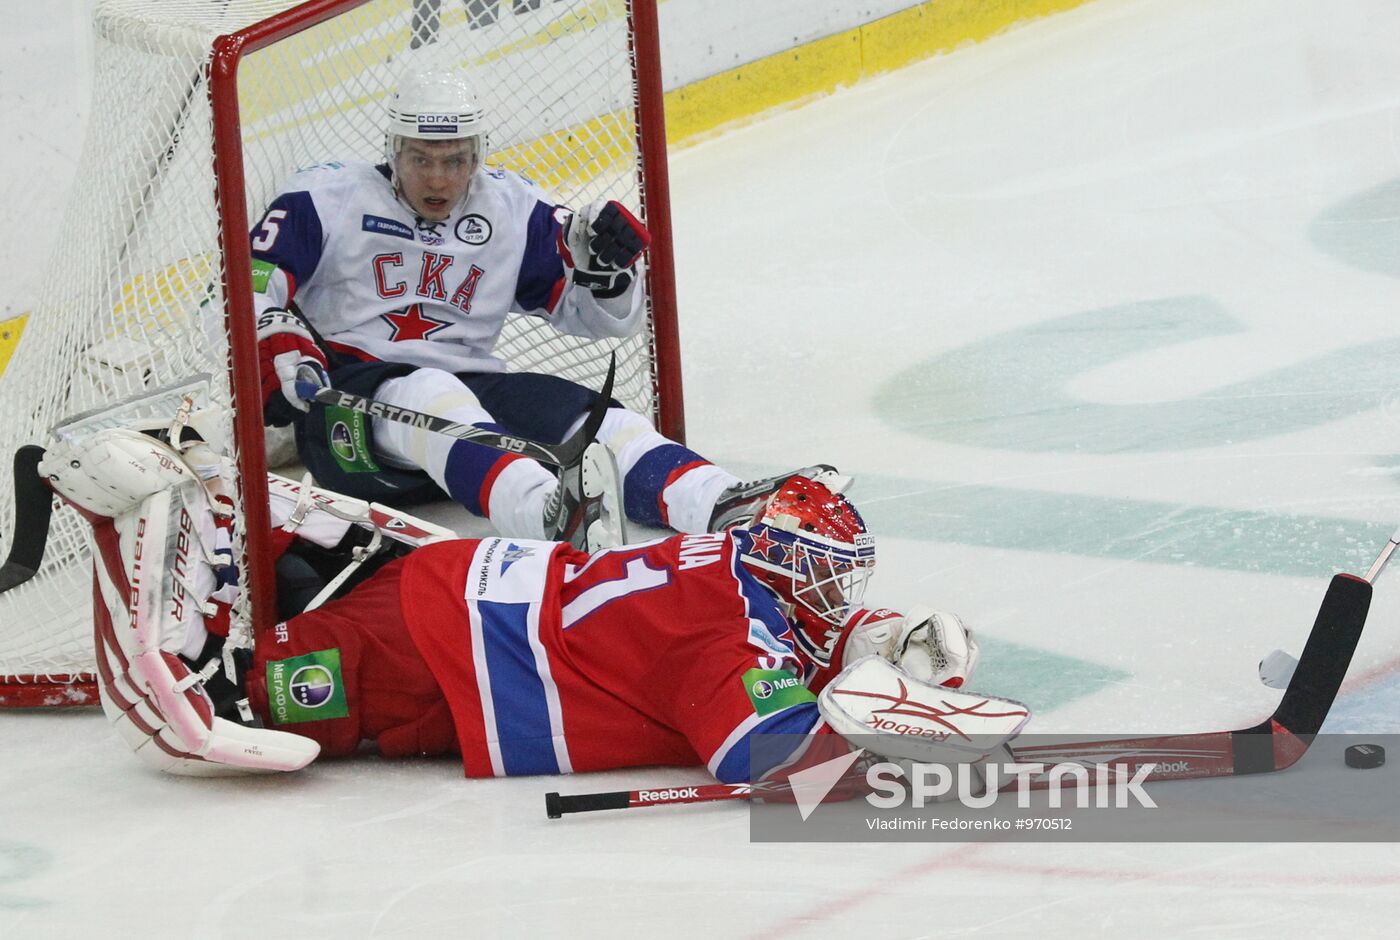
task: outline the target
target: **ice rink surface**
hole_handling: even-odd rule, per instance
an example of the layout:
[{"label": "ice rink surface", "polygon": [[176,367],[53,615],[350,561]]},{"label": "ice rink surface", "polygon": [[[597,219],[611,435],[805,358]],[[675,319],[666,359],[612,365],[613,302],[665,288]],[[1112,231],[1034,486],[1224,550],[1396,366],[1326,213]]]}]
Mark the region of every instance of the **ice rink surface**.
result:
[{"label": "ice rink surface", "polygon": [[[1030,702],[1040,731],[1168,733],[1243,727],[1270,713],[1280,694],[1258,684],[1255,663],[1275,646],[1298,652],[1331,573],[1365,568],[1400,518],[1400,68],[1400,6],[1388,0],[1105,0],[887,76],[672,155],[689,442],[718,461],[754,473],[825,459],[849,471],[881,551],[871,598],[895,606],[927,601],[960,612],[985,640],[979,687]],[[454,761],[324,763],[288,779],[210,782],[163,778],[139,767],[94,712],[0,714],[0,936],[301,936],[1038,937],[1112,933],[1156,937],[1389,936],[1400,902],[1400,856],[1393,845],[754,845],[742,805],[680,807],[546,820],[542,794],[703,782],[704,770],[635,770],[567,779],[464,780]],[[1330,727],[1355,732],[1400,732],[1400,574],[1380,581],[1367,630]]]}]

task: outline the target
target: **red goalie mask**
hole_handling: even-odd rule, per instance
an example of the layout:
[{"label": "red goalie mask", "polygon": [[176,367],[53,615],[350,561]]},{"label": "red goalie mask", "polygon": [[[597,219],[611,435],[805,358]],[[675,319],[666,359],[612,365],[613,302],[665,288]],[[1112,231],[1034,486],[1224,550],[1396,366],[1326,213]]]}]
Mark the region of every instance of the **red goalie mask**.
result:
[{"label": "red goalie mask", "polygon": [[839,491],[847,480],[833,473],[821,473],[814,479],[793,476],[772,496],[745,529],[737,530],[743,564],[789,607],[799,649],[821,667],[829,664],[832,649],[848,614],[859,606],[875,561],[873,539],[856,509]]}]

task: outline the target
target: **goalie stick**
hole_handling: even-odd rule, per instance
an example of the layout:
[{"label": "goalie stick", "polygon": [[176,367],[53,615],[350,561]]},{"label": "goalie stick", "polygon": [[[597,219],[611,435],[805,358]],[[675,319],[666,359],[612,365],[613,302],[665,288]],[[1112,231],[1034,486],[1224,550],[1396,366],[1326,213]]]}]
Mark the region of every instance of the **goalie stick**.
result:
[{"label": "goalie stick", "polygon": [[44,483],[38,472],[38,465],[44,454],[44,449],[36,445],[25,445],[16,451],[13,469],[15,501],[15,515],[11,546],[7,559],[0,568],[0,594],[28,581],[37,573],[43,558],[50,526],[54,496]]},{"label": "goalie stick", "polygon": [[[17,450],[14,462],[15,511],[13,538],[8,556],[0,570],[0,593],[28,582],[37,572],[44,556],[53,508],[54,496],[38,474],[37,467],[44,454],[43,447],[27,445]],[[19,707],[91,705],[98,701],[98,693],[94,674],[47,674],[49,680],[64,687],[58,694],[47,684],[37,684],[30,679],[0,676],[0,706]]]},{"label": "goalie stick", "polygon": [[516,435],[499,432],[392,405],[372,398],[357,395],[303,381],[296,382],[298,395],[304,399],[328,406],[346,408],[366,415],[426,429],[456,439],[480,444],[502,451],[527,457],[561,468],[578,463],[595,436],[610,405],[616,365],[616,354],[612,352],[605,382],[583,425],[578,432],[558,444],[549,444]]},{"label": "goalie stick", "polygon": [[[1267,773],[1289,768],[1303,756],[1324,722],[1343,681],[1360,638],[1369,609],[1374,583],[1400,544],[1400,531],[1398,527],[1364,577],[1341,573],[1332,577],[1294,674],[1274,714],[1257,724],[1238,730],[1162,736],[1122,737],[1010,748],[1018,762],[1047,764],[1069,762],[1124,764],[1123,771],[1131,776],[1144,764],[1156,764],[1141,782]],[[790,790],[785,784],[708,784],[572,795],[546,793],[546,813],[552,819],[570,813],[742,799]],[[1049,783],[1044,776],[1031,782],[1031,788],[1044,788]]]}]

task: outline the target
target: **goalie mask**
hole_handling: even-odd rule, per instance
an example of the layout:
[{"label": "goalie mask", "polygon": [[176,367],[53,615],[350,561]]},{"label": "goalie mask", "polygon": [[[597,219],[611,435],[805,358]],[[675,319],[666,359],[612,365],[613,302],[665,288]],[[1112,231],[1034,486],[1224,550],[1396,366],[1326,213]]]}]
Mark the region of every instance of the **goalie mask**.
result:
[{"label": "goalie mask", "polygon": [[449,70],[425,69],[406,73],[387,107],[385,154],[396,193],[416,214],[431,221],[445,221],[465,199],[471,179],[484,160],[489,144],[484,110],[475,100],[464,78]]},{"label": "goalie mask", "polygon": [[846,479],[832,473],[821,473],[814,479],[798,476],[786,481],[761,508],[747,528],[735,530],[743,564],[787,606],[798,647],[804,655],[821,666],[829,665],[831,653],[849,612],[858,609],[875,562],[874,543],[855,507],[839,492]]}]

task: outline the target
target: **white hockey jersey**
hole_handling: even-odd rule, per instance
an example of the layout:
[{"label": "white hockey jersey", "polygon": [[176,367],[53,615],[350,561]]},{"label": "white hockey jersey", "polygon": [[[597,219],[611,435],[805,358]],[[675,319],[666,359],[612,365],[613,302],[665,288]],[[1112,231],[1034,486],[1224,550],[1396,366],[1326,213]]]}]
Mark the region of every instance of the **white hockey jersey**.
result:
[{"label": "white hockey jersey", "polygon": [[504,169],[481,168],[474,177],[466,201],[442,224],[423,221],[394,195],[386,167],[362,163],[326,163],[297,172],[269,207],[252,234],[256,313],[294,301],[333,351],[355,360],[399,362],[457,372],[499,372],[505,365],[493,352],[508,312],[541,317],[562,333],[592,338],[630,336],[642,326],[644,305],[640,277],[619,297],[601,301],[569,280],[560,251],[562,223],[568,214],[534,184]]}]

